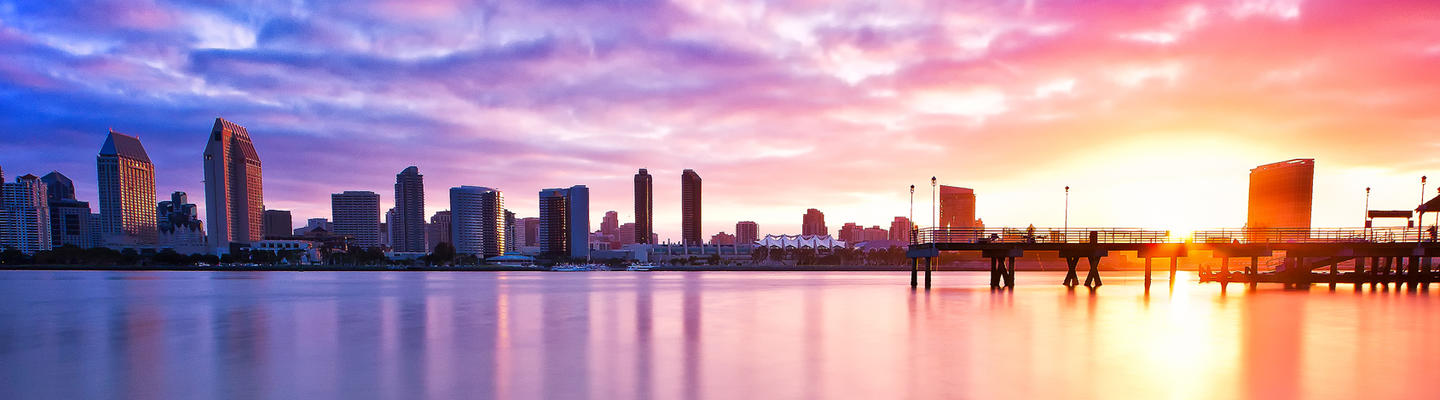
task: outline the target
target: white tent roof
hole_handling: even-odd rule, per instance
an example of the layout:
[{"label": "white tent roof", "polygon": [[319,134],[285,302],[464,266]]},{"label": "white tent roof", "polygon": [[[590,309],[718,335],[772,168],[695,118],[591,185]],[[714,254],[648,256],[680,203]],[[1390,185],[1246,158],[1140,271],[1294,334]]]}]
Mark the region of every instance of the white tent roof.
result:
[{"label": "white tent roof", "polygon": [[756,241],[756,245],[775,248],[784,248],[788,247],[799,248],[828,248],[845,247],[845,243],[835,239],[829,235],[767,235],[763,238]]}]

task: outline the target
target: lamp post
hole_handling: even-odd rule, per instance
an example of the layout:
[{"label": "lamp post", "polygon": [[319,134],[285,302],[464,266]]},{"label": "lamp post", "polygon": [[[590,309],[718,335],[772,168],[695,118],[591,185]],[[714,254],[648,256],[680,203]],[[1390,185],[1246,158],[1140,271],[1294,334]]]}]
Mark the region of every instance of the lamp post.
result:
[{"label": "lamp post", "polygon": [[1365,193],[1365,212],[1363,222],[1363,228],[1371,228],[1371,222],[1368,215],[1369,211],[1369,207],[1368,205],[1370,196],[1371,188],[1366,186]]},{"label": "lamp post", "polygon": [[1068,195],[1070,188],[1068,185],[1064,187],[1065,196],[1065,200],[1063,229],[1065,240],[1062,240],[1062,242],[1068,242],[1068,234],[1069,236],[1068,227]]},{"label": "lamp post", "polygon": [[1417,220],[1417,240],[1421,236],[1420,231],[1423,231],[1424,227],[1423,220],[1423,216],[1424,212],[1420,211],[1421,207],[1425,204],[1424,195],[1427,178],[1426,176],[1421,176],[1421,184],[1420,199],[1417,208],[1418,217]]},{"label": "lamp post", "polygon": [[938,213],[937,196],[936,192],[937,188],[937,177],[932,176],[932,226],[931,226],[933,230],[937,225]]},{"label": "lamp post", "polygon": [[911,184],[909,190],[910,188],[910,198],[909,217],[907,223],[911,224],[911,227],[907,227],[907,232],[913,236],[909,239],[913,244],[919,238],[913,237],[916,232],[914,232],[913,211],[913,200],[915,189],[915,185]]}]

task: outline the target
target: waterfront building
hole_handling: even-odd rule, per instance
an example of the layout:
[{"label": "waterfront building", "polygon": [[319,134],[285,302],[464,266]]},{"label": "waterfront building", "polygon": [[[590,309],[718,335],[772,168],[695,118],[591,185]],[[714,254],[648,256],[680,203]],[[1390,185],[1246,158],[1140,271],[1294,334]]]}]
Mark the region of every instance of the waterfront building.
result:
[{"label": "waterfront building", "polygon": [[263,236],[267,238],[289,236],[292,232],[293,224],[291,212],[287,210],[264,210],[263,215]]},{"label": "waterfront building", "polygon": [[906,217],[896,216],[892,222],[889,233],[889,240],[909,243],[910,239],[912,226],[910,220]]},{"label": "waterfront building", "polygon": [[263,186],[261,161],[246,128],[222,118],[216,118],[204,152],[204,175],[206,207],[210,245],[222,251],[229,251],[233,244],[245,245],[263,239]]},{"label": "waterfront building", "polygon": [[803,217],[802,228],[802,235],[807,235],[812,236],[823,235],[828,236],[829,234],[825,223],[824,214],[816,209],[812,208],[807,210]]},{"label": "waterfront building", "polygon": [[419,174],[417,166],[409,166],[396,176],[395,193],[395,207],[396,213],[394,219],[386,221],[390,226],[392,248],[398,252],[426,252],[428,248],[426,238],[425,204],[423,184],[423,175]]},{"label": "waterfront building", "polygon": [[758,239],[758,223],[751,221],[741,221],[736,224],[735,242],[738,244],[754,244]]},{"label": "waterfront building", "polygon": [[939,190],[939,226],[949,228],[974,228],[976,224],[975,212],[976,197],[973,189],[968,188],[940,185]]},{"label": "waterfront building", "polygon": [[505,212],[503,194],[498,190],[486,187],[468,186],[450,188],[450,212],[451,236],[457,254],[470,254],[482,259],[503,255],[506,241],[504,223]]},{"label": "waterfront building", "polygon": [[848,243],[854,243],[860,241],[859,237],[863,230],[863,227],[855,223],[851,222],[852,223],[845,223],[839,231],[838,236],[839,239]]},{"label": "waterfront building", "polygon": [[722,231],[716,234],[711,236],[710,243],[712,245],[720,246],[721,245],[735,245],[737,242],[736,235],[729,234]]},{"label": "waterfront building", "polygon": [[701,178],[696,172],[690,169],[685,169],[682,173],[682,242],[687,245],[696,245],[703,244],[701,237],[702,214],[701,207]]},{"label": "waterfront building", "polygon": [[602,218],[602,220],[599,233],[613,237],[618,234],[618,229],[619,225],[618,220],[618,213],[615,211],[607,211]]},{"label": "waterfront building", "polygon": [[651,239],[654,232],[653,225],[653,178],[645,168],[641,168],[634,177],[635,238],[631,239],[638,243],[654,243]]},{"label": "waterfront building", "polygon": [[318,229],[327,232],[333,232],[333,224],[326,218],[311,218],[307,220],[307,225],[304,227],[295,229],[293,233],[296,236],[303,236],[310,232]]},{"label": "waterfront building", "polygon": [[881,241],[888,240],[889,232],[877,225],[862,230],[858,242]]},{"label": "waterfront building", "polygon": [[520,232],[517,232],[517,237],[521,242],[521,247],[539,247],[539,242],[538,240],[540,221],[538,217],[528,217],[521,219],[518,223]]},{"label": "waterfront building", "polygon": [[582,184],[567,188],[544,189],[539,192],[539,209],[540,213],[537,239],[542,253],[554,256],[560,255],[578,259],[586,258],[589,253],[589,242],[590,222],[588,208],[588,188]]},{"label": "waterfront building", "polygon": [[1315,164],[1313,159],[1294,159],[1286,161],[1258,166],[1250,171],[1248,208],[1246,228],[1254,229],[1277,228],[1307,228],[1311,226],[1314,172]]},{"label": "waterfront building", "polygon": [[[70,245],[85,249],[100,246],[93,238],[98,234],[98,227],[91,224],[92,212],[89,202],[76,200],[74,184],[67,176],[55,171],[53,171],[41,178],[41,182],[46,186],[50,223],[52,247]],[[0,225],[4,220],[0,219]]]},{"label": "waterfront building", "polygon": [[427,225],[427,250],[433,252],[439,243],[445,243],[454,244],[451,237],[451,212],[447,210],[437,212],[430,217],[430,221]]},{"label": "waterfront building", "polygon": [[392,230],[393,224],[390,223],[395,220],[396,209],[393,207],[386,211],[380,225],[380,240],[381,246],[387,249],[392,248]]},{"label": "waterfront building", "polygon": [[829,250],[837,249],[846,247],[846,242],[837,240],[829,235],[767,235],[756,242],[757,246],[767,247],[777,249],[806,249]]},{"label": "waterfront building", "polygon": [[157,204],[156,211],[158,242],[161,246],[173,248],[177,252],[183,254],[203,253],[207,245],[206,234],[202,221],[198,219],[197,205],[189,203],[186,192],[172,192],[170,200],[162,201]]},{"label": "waterfront building", "polygon": [[334,234],[354,237],[356,245],[362,248],[373,248],[382,246],[380,234],[380,207],[378,194],[370,191],[346,191],[342,193],[332,194],[332,222]]},{"label": "waterfront building", "polygon": [[52,245],[47,186],[31,173],[16,178],[15,182],[0,184],[0,214],[4,215],[3,222],[0,226],[0,248],[10,247],[28,255],[33,255],[38,251],[52,250]]},{"label": "waterfront building", "polygon": [[505,239],[504,244],[504,253],[512,252],[516,251],[517,247],[514,239],[516,231],[516,220],[515,213],[505,209],[504,214],[504,235]]},{"label": "waterfront building", "polygon": [[627,245],[636,243],[635,227],[635,223],[626,223],[620,225],[617,229],[617,244],[622,247]]},{"label": "waterfront building", "polygon": [[121,246],[155,244],[157,235],[154,209],[156,202],[153,165],[139,139],[135,137],[117,132],[111,129],[97,157],[97,177],[102,236],[107,244],[113,244]]}]

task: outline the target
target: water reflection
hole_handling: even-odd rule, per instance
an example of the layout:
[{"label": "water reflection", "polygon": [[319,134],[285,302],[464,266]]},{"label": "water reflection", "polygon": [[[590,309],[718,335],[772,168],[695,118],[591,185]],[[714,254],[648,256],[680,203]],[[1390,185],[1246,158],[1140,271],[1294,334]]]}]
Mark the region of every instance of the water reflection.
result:
[{"label": "water reflection", "polygon": [[905,273],[388,273],[10,272],[0,278],[0,398],[721,398],[1102,398],[1125,397],[1202,398],[1409,398],[1425,392],[1440,345],[1432,336],[1440,327],[1435,298],[1423,291],[1315,286],[1307,291],[1265,286],[1223,292],[1217,285],[1197,285],[1188,274],[1166,292],[1146,292],[1141,275],[1111,274],[1099,291],[1059,287],[1062,274],[1020,273],[1014,290],[989,291],[986,274],[944,273],[933,290],[910,290]]}]

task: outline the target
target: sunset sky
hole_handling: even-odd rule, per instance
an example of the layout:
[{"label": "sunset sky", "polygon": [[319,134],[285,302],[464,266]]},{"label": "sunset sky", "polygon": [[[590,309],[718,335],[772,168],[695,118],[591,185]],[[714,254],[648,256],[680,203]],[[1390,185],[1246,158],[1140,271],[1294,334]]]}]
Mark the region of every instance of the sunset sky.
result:
[{"label": "sunset sky", "polygon": [[622,222],[633,220],[632,175],[642,166],[655,175],[656,229],[662,239],[679,237],[681,169],[695,168],[704,180],[704,230],[733,232],[736,220],[757,220],[761,233],[797,233],[806,208],[821,208],[833,233],[846,221],[888,227],[891,217],[907,215],[907,185],[917,184],[916,220],[929,224],[929,179],[976,189],[979,215],[990,226],[1061,225],[1066,185],[1072,186],[1070,226],[1129,226],[1184,230],[1244,225],[1249,168],[1292,158],[1316,158],[1315,226],[1360,226],[1366,186],[1373,187],[1372,209],[1414,209],[1420,197],[1420,175],[1432,174],[1427,199],[1440,182],[1440,1],[869,1],[845,2],[581,1],[250,1],[234,5],[210,1],[0,0],[0,165],[8,177],[59,170],[75,180],[81,200],[96,201],[95,158],[108,128],[139,136],[156,164],[157,194],[185,191],[203,208],[202,151],[215,116],[247,126],[263,161],[266,207],[292,210],[298,226],[308,217],[329,217],[329,194],[346,190],[378,191],[383,209],[392,206],[394,174],[413,164],[426,176],[427,214],[448,208],[448,187],[472,184],[500,188],[519,217],[535,216],[539,189],[584,184],[591,187],[594,230],[604,210],[619,210]]}]

